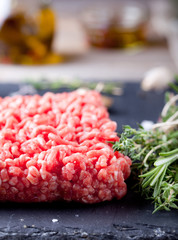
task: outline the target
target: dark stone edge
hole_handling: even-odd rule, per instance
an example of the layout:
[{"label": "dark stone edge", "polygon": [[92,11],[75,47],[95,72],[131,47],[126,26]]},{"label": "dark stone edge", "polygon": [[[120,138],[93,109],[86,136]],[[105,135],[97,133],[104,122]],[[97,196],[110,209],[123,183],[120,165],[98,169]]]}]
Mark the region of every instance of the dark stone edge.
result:
[{"label": "dark stone edge", "polygon": [[37,239],[42,240],[48,240],[46,239],[55,240],[59,239],[66,240],[86,239],[91,240],[122,240],[126,239],[143,240],[174,240],[178,239],[178,230],[168,227],[162,227],[144,224],[135,224],[135,226],[119,225],[113,224],[110,230],[104,233],[96,232],[91,232],[85,231],[79,228],[66,227],[60,228],[60,231],[34,227],[25,225],[21,228],[17,227],[11,228],[8,227],[0,230],[0,240],[10,240],[8,239],[16,240],[23,240],[21,239],[33,240]]}]

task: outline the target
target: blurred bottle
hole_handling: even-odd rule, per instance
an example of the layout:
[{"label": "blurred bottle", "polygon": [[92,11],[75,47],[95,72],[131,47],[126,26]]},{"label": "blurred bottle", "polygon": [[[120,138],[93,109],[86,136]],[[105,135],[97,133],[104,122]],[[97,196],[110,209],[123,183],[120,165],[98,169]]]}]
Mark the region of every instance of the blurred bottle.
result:
[{"label": "blurred bottle", "polygon": [[39,64],[56,63],[61,61],[62,59],[60,56],[52,52],[51,47],[54,35],[55,29],[55,16],[53,11],[50,6],[50,1],[39,1],[38,7],[34,13],[30,14],[26,11],[24,6],[20,2],[11,0],[1,0],[4,4],[4,12],[1,8],[1,12],[6,13],[3,18],[0,22],[0,44],[1,48],[0,55],[0,60],[3,62],[17,63],[24,64]]},{"label": "blurred bottle", "polygon": [[51,49],[51,47],[54,35],[55,29],[55,17],[54,12],[51,8],[49,4],[49,1],[42,1],[40,8],[37,14],[37,37],[49,48],[47,49]]},{"label": "blurred bottle", "polygon": [[129,3],[116,6],[113,7],[109,6],[101,6],[96,8],[90,9],[83,14],[82,19],[87,32],[89,42],[94,46],[104,48],[127,48],[142,45],[145,43],[145,31],[147,20],[147,13],[145,9],[140,5],[133,3]]}]

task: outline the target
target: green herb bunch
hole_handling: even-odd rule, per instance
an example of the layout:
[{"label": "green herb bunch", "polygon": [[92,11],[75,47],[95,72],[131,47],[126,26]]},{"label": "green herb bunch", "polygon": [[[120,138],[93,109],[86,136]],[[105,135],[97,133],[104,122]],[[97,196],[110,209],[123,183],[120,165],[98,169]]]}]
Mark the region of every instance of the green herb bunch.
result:
[{"label": "green herb bunch", "polygon": [[124,126],[123,133],[121,134],[120,141],[113,143],[113,147],[114,151],[119,151],[124,154],[129,156],[133,160],[132,173],[137,179],[139,189],[146,198],[154,201],[154,212],[162,209],[169,210],[172,208],[178,209],[177,203],[178,187],[178,106],[175,104],[178,99],[178,95],[167,94],[166,93],[167,102],[161,114],[161,122],[153,125],[149,131],[144,130],[140,124],[138,130],[134,129],[129,126]]},{"label": "green herb bunch", "polygon": [[50,81],[46,79],[33,80],[31,79],[25,82],[33,86],[35,89],[40,90],[47,90],[45,89],[53,90],[58,90],[61,88],[67,88],[71,90],[75,90],[79,88],[84,88],[92,90],[95,90],[99,92],[115,95],[122,95],[122,84],[118,82],[111,81],[103,83],[104,82],[91,81],[93,82],[87,81],[83,81],[79,79],[75,79],[75,78],[70,80],[64,79],[61,78],[61,79]]}]

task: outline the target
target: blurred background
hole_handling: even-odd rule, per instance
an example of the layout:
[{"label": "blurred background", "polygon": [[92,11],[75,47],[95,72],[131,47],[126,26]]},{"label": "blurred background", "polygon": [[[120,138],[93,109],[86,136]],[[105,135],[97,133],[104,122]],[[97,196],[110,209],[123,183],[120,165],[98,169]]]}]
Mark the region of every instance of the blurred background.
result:
[{"label": "blurred background", "polygon": [[170,79],[172,75],[176,74],[178,69],[178,0],[108,0],[30,0],[0,0],[0,82],[17,82],[32,79],[38,80],[44,78],[50,81],[61,79],[69,80],[76,79],[80,79],[84,81],[94,80],[105,81],[115,80],[120,81],[141,81],[149,70],[156,69],[158,74],[166,75]]}]

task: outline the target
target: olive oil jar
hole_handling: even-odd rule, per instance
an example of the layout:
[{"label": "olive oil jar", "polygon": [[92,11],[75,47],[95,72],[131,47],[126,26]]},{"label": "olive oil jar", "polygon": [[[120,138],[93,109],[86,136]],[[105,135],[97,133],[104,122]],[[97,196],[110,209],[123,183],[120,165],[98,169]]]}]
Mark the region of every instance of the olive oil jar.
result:
[{"label": "olive oil jar", "polygon": [[37,1],[33,4],[28,3],[27,1],[1,0],[0,7],[0,60],[2,63],[6,63],[25,64],[29,65],[40,64],[53,64],[58,63],[62,61],[62,57],[52,51],[52,44],[55,32],[56,24],[56,17],[54,11],[51,6],[51,1],[43,0]]}]

